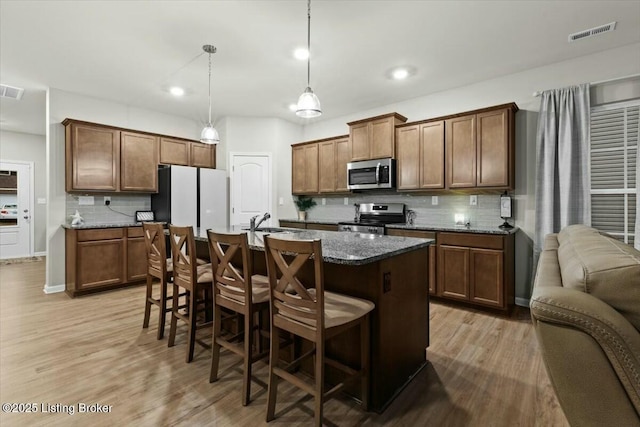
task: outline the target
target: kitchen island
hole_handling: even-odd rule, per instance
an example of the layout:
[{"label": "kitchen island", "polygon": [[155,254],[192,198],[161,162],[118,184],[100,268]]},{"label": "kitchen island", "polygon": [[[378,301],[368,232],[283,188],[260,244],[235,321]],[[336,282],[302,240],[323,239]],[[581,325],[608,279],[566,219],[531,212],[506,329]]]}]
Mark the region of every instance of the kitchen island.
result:
[{"label": "kitchen island", "polygon": [[[323,252],[325,289],[369,300],[376,305],[371,315],[371,340],[370,409],[381,413],[426,363],[426,349],[429,344],[428,248],[434,240],[392,236],[305,230],[290,230],[270,233],[250,232],[234,227],[213,229],[217,232],[226,233],[247,232],[255,274],[267,274],[264,250],[264,236],[268,234],[272,237],[297,240],[321,239]],[[355,328],[327,342],[326,354],[355,366],[359,365],[359,330]],[[198,256],[207,256],[207,231],[195,229]],[[328,366],[326,379],[329,383],[338,378],[338,373]],[[312,267],[308,265],[300,274],[301,279],[313,277]],[[351,394],[358,397],[357,385],[346,390]]]}]

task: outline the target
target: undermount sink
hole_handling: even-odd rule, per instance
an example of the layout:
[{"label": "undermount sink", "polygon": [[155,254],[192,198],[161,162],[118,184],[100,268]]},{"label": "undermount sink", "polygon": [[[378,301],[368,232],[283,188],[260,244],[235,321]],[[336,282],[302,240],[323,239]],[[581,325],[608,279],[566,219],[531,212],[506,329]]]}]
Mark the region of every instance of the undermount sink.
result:
[{"label": "undermount sink", "polygon": [[[292,233],[297,232],[294,230],[271,227],[261,227],[255,229],[256,232],[271,233]],[[243,230],[248,230],[249,232],[250,228],[243,228]]]}]

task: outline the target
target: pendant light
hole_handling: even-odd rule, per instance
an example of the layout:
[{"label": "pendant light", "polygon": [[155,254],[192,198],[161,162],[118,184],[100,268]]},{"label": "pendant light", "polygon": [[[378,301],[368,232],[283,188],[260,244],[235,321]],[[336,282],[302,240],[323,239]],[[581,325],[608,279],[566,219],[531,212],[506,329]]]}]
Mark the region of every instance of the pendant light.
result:
[{"label": "pendant light", "polygon": [[217,144],[220,140],[218,132],[212,125],[211,114],[212,109],[211,104],[211,55],[217,51],[216,47],[212,45],[204,45],[203,50],[208,53],[209,59],[209,107],[208,124],[202,129],[200,141],[204,143],[211,144]]},{"label": "pendant light", "polygon": [[305,118],[311,118],[320,116],[322,114],[320,102],[316,95],[314,93],[310,86],[310,60],[311,56],[310,45],[310,23],[311,19],[310,10],[310,6],[311,0],[308,0],[308,42],[307,49],[309,53],[307,60],[307,86],[303,93],[299,97],[297,105],[296,115]]}]

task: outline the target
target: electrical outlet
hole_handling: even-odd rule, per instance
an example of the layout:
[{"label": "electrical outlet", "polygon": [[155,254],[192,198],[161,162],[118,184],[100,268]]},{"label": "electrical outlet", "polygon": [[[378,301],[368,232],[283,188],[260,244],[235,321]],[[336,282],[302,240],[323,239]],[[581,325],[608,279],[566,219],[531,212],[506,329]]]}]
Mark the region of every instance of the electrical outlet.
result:
[{"label": "electrical outlet", "polygon": [[111,202],[111,197],[109,196],[104,196],[104,204],[105,206],[109,206]]},{"label": "electrical outlet", "polygon": [[324,205],[326,205],[326,198],[322,198],[321,200],[321,204]]},{"label": "electrical outlet", "polygon": [[476,206],[477,204],[477,195],[471,195],[470,198],[470,205],[472,206]]},{"label": "electrical outlet", "polygon": [[280,206],[284,205],[284,199],[285,198],[281,197],[279,199],[279,204]]},{"label": "electrical outlet", "polygon": [[438,197],[439,196],[432,196],[431,201],[432,205],[438,205],[439,202]]},{"label": "electrical outlet", "polygon": [[348,197],[344,197],[344,205],[349,205],[349,199]]}]

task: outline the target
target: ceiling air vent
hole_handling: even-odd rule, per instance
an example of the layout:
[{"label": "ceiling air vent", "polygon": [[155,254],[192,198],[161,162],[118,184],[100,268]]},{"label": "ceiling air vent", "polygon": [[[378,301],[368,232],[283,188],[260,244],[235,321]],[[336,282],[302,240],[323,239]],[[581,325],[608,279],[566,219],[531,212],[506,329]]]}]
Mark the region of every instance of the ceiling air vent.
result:
[{"label": "ceiling air vent", "polygon": [[617,22],[613,22],[608,24],[595,27],[591,29],[581,31],[568,35],[568,41],[571,42],[590,37],[608,32],[615,30]]},{"label": "ceiling air vent", "polygon": [[24,92],[24,89],[10,86],[2,84],[0,84],[0,97],[10,98],[13,99],[20,100]]}]

